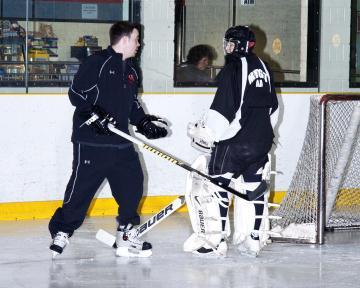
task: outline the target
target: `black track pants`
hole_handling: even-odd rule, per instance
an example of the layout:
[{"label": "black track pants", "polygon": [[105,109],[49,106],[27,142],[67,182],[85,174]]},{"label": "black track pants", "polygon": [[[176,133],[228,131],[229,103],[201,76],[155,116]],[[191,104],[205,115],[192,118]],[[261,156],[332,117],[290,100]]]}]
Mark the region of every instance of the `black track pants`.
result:
[{"label": "black track pants", "polygon": [[61,231],[71,234],[83,223],[86,213],[95,194],[106,177],[107,181],[108,180],[113,196],[119,206],[117,219],[119,223],[124,224],[131,223],[135,225],[140,224],[140,218],[137,212],[137,209],[143,193],[143,173],[137,152],[132,145],[124,148],[108,147],[97,147],[76,143],[73,145],[73,152],[74,156],[73,161],[72,174],[66,188],[63,204],[61,208],[58,208],[49,223],[49,230],[52,236],[59,231]]}]

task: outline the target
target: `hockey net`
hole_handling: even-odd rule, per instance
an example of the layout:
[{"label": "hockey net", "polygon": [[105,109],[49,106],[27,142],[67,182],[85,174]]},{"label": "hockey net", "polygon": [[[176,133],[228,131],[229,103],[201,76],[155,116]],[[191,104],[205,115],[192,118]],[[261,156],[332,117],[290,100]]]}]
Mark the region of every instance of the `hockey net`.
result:
[{"label": "hockey net", "polygon": [[323,243],[325,229],[360,228],[360,134],[359,129],[360,117],[360,95],[328,95],[311,97],[309,117],[303,145],[293,178],[286,194],[279,208],[271,215],[283,217],[279,220],[271,220],[272,231],[276,234],[275,238],[308,243]]}]

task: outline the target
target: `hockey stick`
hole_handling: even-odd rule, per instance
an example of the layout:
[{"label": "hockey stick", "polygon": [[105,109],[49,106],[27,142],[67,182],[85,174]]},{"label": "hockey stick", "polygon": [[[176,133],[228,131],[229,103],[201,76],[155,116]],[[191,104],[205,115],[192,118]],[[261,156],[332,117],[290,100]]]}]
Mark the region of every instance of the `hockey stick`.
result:
[{"label": "hockey stick", "polygon": [[[165,207],[156,214],[151,217],[137,228],[134,233],[138,237],[142,236],[169,216],[185,204],[185,196],[180,196]],[[115,243],[116,238],[115,236],[105,231],[106,230],[99,229],[96,235],[96,239],[105,244],[111,247],[116,248],[116,241]]]},{"label": "hockey stick", "polygon": [[109,123],[107,128],[114,133],[145,149],[178,166],[190,172],[196,173],[203,178],[207,179],[208,181],[224,190],[233,194],[243,199],[248,201],[252,201],[263,195],[267,188],[267,184],[265,180],[261,181],[260,185],[249,195],[240,193],[240,192],[232,188],[227,186],[223,186],[223,184],[217,181],[208,175],[207,175],[202,172],[197,170],[186,164],[180,160],[175,158],[160,150],[141,141],[140,140],[125,133],[116,128],[113,124]]},{"label": "hockey stick", "polygon": [[[107,125],[107,128],[112,132],[149,151],[174,164],[190,172],[195,173],[203,178],[207,179],[208,181],[224,190],[233,194],[245,200],[250,201],[255,200],[265,193],[267,189],[267,184],[265,180],[262,180],[257,188],[250,193],[250,195],[240,193],[240,192],[228,186],[224,186],[221,182],[216,181],[215,179],[210,176],[205,174],[202,172],[197,170],[186,164],[180,160],[175,158],[160,150],[143,142],[138,139],[127,134],[116,128],[113,123],[111,118],[107,115],[104,117],[100,117],[97,113],[92,113],[92,116],[86,121],[81,125],[85,124],[89,126],[96,121],[100,121],[103,125]],[[242,188],[246,190],[247,188],[245,184]]]}]

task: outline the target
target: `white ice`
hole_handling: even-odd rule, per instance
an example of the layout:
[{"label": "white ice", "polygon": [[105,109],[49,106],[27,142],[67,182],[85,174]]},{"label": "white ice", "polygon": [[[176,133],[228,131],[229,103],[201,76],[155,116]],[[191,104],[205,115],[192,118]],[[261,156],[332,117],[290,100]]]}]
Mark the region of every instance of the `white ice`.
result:
[{"label": "white ice", "polygon": [[214,259],[204,259],[182,251],[182,244],[191,233],[188,216],[184,213],[175,213],[143,237],[153,244],[153,255],[149,258],[125,258],[115,257],[115,251],[95,239],[96,232],[101,228],[108,231],[115,231],[115,219],[111,217],[98,217],[88,218],[80,229],[75,233],[63,254],[52,260],[52,253],[48,248],[50,239],[47,228],[48,220],[0,222],[0,287],[18,288],[51,288],[94,287],[106,288],[110,287],[133,288],[184,288],[269,287],[301,288],[318,287],[335,288],[360,287],[359,269],[360,265],[360,231],[327,233],[324,246],[303,244],[285,243],[273,243],[265,247],[257,258],[241,256],[231,244],[226,258]]}]

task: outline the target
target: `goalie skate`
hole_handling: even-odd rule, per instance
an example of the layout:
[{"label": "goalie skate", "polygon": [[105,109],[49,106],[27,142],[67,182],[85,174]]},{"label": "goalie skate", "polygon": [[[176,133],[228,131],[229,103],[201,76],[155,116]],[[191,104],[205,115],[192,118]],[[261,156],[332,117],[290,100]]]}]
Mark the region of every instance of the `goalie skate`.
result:
[{"label": "goalie skate", "polygon": [[[226,242],[223,238],[220,243],[215,247],[205,239],[201,240],[202,237],[197,236],[199,240],[202,241],[202,246],[196,250],[190,251],[194,254],[198,256],[207,257],[226,257],[228,247]],[[195,233],[192,235],[196,235]],[[197,237],[196,236],[192,236],[195,237]]]},{"label": "goalie skate", "polygon": [[248,235],[245,240],[238,245],[238,247],[237,247],[241,255],[243,255],[251,257],[257,257],[261,249],[261,246],[260,241],[257,236],[255,239],[252,235]]}]

